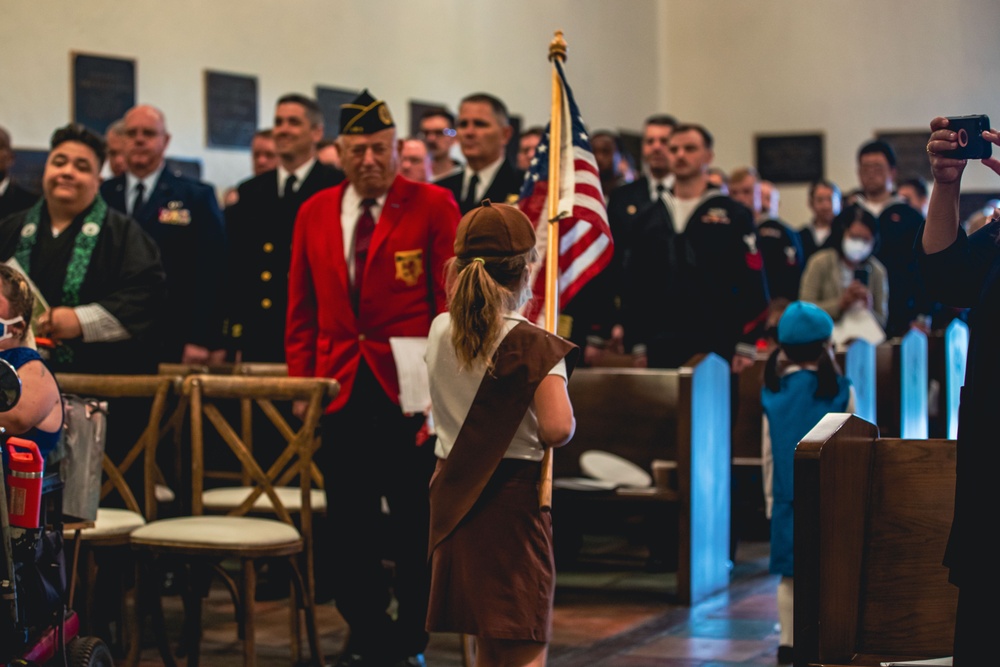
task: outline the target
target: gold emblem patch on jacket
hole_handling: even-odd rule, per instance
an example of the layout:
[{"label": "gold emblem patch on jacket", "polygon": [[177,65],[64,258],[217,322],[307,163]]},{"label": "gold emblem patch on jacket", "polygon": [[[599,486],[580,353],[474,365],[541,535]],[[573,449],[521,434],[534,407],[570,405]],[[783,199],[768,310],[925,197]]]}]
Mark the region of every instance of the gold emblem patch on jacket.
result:
[{"label": "gold emblem patch on jacket", "polygon": [[423,251],[419,249],[412,250],[400,251],[395,253],[396,279],[401,280],[408,286],[416,286],[424,272],[423,259]]}]

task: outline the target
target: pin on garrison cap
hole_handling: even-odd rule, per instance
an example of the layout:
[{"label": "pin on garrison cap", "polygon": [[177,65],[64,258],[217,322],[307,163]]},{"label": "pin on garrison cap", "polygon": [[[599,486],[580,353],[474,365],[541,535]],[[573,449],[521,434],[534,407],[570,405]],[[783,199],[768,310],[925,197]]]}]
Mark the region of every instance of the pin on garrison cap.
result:
[{"label": "pin on garrison cap", "polygon": [[832,318],[818,306],[812,303],[801,301],[795,301],[787,306],[778,323],[778,340],[780,344],[795,345],[826,341],[831,337],[834,324]]},{"label": "pin on garrison cap", "polygon": [[352,102],[341,105],[340,118],[340,133],[350,135],[371,134],[378,131],[394,127],[393,119],[385,102],[374,98],[366,88]]},{"label": "pin on garrison cap", "polygon": [[454,247],[456,256],[462,259],[470,259],[478,257],[513,257],[527,252],[535,246],[536,237],[533,226],[525,214],[517,207],[505,204],[494,204],[488,199],[484,199],[481,206],[471,210],[465,214],[458,225]]}]

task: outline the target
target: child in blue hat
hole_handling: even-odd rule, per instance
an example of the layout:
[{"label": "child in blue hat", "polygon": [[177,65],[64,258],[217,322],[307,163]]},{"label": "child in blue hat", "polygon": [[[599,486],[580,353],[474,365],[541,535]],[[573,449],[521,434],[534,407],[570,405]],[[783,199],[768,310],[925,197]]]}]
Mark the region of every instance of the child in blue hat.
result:
[{"label": "child in blue hat", "polygon": [[781,576],[777,594],[780,630],[778,664],[792,663],[793,563],[793,467],[795,446],[828,412],[854,412],[854,394],[851,382],[842,374],[833,357],[831,339],[834,321],[823,309],[812,303],[796,301],[788,305],[777,325],[777,346],[766,362],[761,399],[763,411],[762,453],[764,489],[767,515],[770,520],[770,572]]}]

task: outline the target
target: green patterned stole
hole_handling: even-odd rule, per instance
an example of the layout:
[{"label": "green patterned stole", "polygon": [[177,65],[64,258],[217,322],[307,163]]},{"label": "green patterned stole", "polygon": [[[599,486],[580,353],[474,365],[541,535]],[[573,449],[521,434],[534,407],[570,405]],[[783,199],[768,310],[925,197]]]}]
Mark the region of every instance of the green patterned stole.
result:
[{"label": "green patterned stole", "polygon": [[[108,206],[99,193],[85,217],[83,226],[76,236],[73,250],[64,281],[62,297],[60,305],[70,307],[80,305],[80,288],[85,276],[104,221],[106,217]],[[28,210],[15,253],[15,257],[26,274],[30,276],[30,259],[36,241],[44,199],[40,199],[33,207]],[[63,363],[70,363],[73,358],[72,349],[67,345],[58,345],[53,352],[56,360]]]}]

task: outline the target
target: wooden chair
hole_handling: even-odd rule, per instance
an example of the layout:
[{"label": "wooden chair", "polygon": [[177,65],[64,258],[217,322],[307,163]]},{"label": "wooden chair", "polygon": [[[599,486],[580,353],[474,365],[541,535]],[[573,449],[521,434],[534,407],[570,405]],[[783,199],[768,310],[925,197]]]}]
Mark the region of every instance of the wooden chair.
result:
[{"label": "wooden chair", "polygon": [[[131,469],[137,464],[144,467],[141,479],[160,484],[164,478],[156,464],[144,456],[151,443],[169,434],[170,427],[164,420],[169,398],[179,383],[179,378],[154,375],[92,375],[60,373],[57,380],[63,393],[94,399],[149,398],[151,403],[146,426],[135,442],[129,446],[120,460],[116,460],[105,450],[102,463],[103,483],[100,489],[100,501],[95,520],[86,526],[66,524],[64,538],[74,549],[70,577],[69,606],[78,612],[86,632],[93,634],[97,625],[97,581],[99,560],[118,566],[117,579],[123,592],[121,614],[113,618],[118,630],[118,643],[127,648],[127,662],[138,659],[139,644],[138,627],[128,608],[134,601],[125,579],[135,569],[130,565],[131,553],[128,547],[131,532],[157,516],[157,503],[152,486],[145,488],[138,499],[129,481]],[[78,585],[83,595],[82,604],[77,608],[75,598]],[[122,507],[109,506],[109,501],[116,497]],[[115,418],[113,409],[108,421],[113,424]]]},{"label": "wooden chair", "polygon": [[[174,559],[186,565],[194,583],[185,593],[185,626],[182,641],[191,667],[199,663],[201,601],[213,573],[221,577],[233,599],[246,667],[256,666],[254,597],[256,584],[256,566],[262,559],[288,559],[292,573],[292,662],[299,663],[301,656],[301,613],[304,617],[312,664],[322,665],[315,620],[313,596],[312,503],[313,494],[312,455],[317,442],[316,433],[324,406],[340,390],[336,380],[314,378],[254,377],[235,375],[193,375],[185,378],[181,392],[188,397],[191,431],[191,515],[151,522],[133,532],[130,545],[144,557],[143,577],[147,579],[157,558]],[[249,473],[250,483],[237,507],[228,510],[225,515],[212,515],[202,498],[205,490],[204,448],[206,419]],[[238,432],[223,416],[224,404],[252,399],[286,435],[289,444],[276,461],[265,467],[255,459]],[[274,401],[308,400],[308,407],[301,428],[292,430],[275,407]],[[297,506],[275,487],[289,484],[296,477],[298,482]],[[176,664],[168,647],[160,645],[161,656],[168,665]],[[238,577],[232,576],[225,564],[238,564]],[[149,586],[143,586],[144,594],[155,594]]]},{"label": "wooden chair", "polygon": [[[286,464],[293,456],[292,432],[287,422],[291,406],[286,402],[284,414],[271,400],[248,396],[240,398],[240,439],[250,457],[243,457],[237,473],[204,469],[205,479],[238,480],[236,486],[227,484],[203,489],[202,501],[205,511],[211,513],[228,513],[240,507],[249,495],[254,492],[253,468],[241,463],[253,459],[255,466],[262,459],[254,454],[255,436],[264,425],[272,428],[272,438],[276,433],[283,445],[282,451],[271,458],[273,465],[266,471],[271,483],[286,509],[294,515],[301,512],[301,499],[298,486],[288,486],[295,478],[297,472]],[[275,363],[243,363],[233,365],[232,372],[238,376],[276,378],[287,377],[287,365]],[[322,476],[315,463],[310,463],[313,488],[310,497],[310,508],[313,515],[324,514],[327,508]],[[271,510],[269,497],[261,494],[255,505],[254,512],[263,512]],[[318,432],[313,447],[314,451],[320,445]]]},{"label": "wooden chair", "polygon": [[[156,491],[161,502],[173,502],[178,495],[181,500],[181,513],[190,513],[190,507],[186,504],[190,496],[190,488],[187,484],[187,476],[184,471],[190,466],[186,458],[189,452],[185,445],[190,435],[186,424],[188,397],[179,392],[177,400],[168,419],[173,432],[172,449],[168,452],[159,452],[161,460],[171,462],[171,477],[179,488],[166,485],[157,485]],[[161,362],[158,366],[158,374],[185,378],[192,375],[207,374],[229,375],[236,372],[237,364],[227,362],[219,364],[190,364]]]},{"label": "wooden chair", "polygon": [[952,655],[958,590],[948,582],[948,570],[942,563],[954,509],[956,444],[954,440],[880,438],[877,427],[853,415],[830,413],[797,446],[794,462],[795,501],[794,663],[797,667],[845,665],[877,667],[882,661],[928,659]]}]

